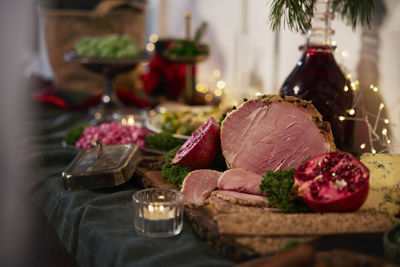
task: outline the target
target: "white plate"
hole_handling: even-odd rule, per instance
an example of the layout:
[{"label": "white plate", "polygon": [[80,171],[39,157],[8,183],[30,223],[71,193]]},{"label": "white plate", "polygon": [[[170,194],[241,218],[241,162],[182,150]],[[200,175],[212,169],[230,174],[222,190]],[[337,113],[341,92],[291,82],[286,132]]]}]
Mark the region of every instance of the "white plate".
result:
[{"label": "white plate", "polygon": [[[156,113],[155,115],[151,116],[148,115],[146,119],[145,120],[145,127],[151,131],[155,133],[159,133],[162,132],[162,114],[160,113]],[[178,139],[187,140],[190,136],[183,135],[177,134],[173,134],[173,138],[174,137]]]}]

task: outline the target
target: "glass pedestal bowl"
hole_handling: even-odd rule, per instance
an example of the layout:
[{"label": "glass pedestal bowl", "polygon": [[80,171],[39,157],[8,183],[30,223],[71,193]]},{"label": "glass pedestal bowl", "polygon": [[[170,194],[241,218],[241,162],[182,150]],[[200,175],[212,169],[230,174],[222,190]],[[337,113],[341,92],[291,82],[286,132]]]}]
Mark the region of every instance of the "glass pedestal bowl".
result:
[{"label": "glass pedestal bowl", "polygon": [[194,86],[196,83],[196,77],[193,77],[193,67],[198,63],[205,60],[209,54],[209,46],[206,44],[195,43],[195,42],[189,40],[175,39],[169,47],[163,52],[163,57],[172,62],[179,64],[185,64],[186,68],[185,84],[185,88],[183,98],[187,104],[193,104],[194,98],[193,99],[194,90]]},{"label": "glass pedestal bowl", "polygon": [[64,60],[68,62],[75,62],[79,63],[84,67],[94,73],[105,76],[106,81],[104,93],[102,94],[100,104],[94,108],[91,109],[90,112],[95,121],[99,122],[116,120],[120,119],[123,107],[122,103],[120,102],[113,89],[113,79],[119,74],[130,71],[140,63],[150,61],[151,55],[144,51],[141,51],[137,56],[128,58],[98,58],[80,57],[75,50],[70,50],[64,56]]}]

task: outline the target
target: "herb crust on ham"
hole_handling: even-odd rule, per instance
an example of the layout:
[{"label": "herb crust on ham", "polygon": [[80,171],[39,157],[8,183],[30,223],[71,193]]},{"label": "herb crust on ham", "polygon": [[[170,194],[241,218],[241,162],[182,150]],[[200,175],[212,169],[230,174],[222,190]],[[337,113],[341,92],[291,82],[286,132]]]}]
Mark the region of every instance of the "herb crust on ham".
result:
[{"label": "herb crust on ham", "polygon": [[246,206],[262,207],[266,207],[270,205],[268,201],[267,197],[263,196],[244,193],[234,191],[220,190],[216,190],[211,193],[211,198],[215,197],[231,203],[234,204]]},{"label": "herb crust on ham", "polygon": [[305,158],[336,150],[329,122],[323,122],[322,117],[310,101],[306,101],[292,96],[282,97],[278,95],[264,95],[257,98],[244,102],[236,109],[228,113],[221,127],[221,142],[222,152],[229,168],[243,168],[262,175],[268,170],[276,171],[282,169],[296,168]]}]

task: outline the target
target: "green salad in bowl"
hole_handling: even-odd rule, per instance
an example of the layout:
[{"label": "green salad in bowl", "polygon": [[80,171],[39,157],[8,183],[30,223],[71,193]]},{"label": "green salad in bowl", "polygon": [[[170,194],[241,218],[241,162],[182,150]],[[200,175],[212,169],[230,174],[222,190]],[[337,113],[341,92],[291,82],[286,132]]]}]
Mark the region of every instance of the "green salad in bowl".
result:
[{"label": "green salad in bowl", "polygon": [[128,58],[137,56],[140,52],[140,49],[138,45],[136,40],[126,34],[122,35],[112,34],[111,35],[99,36],[88,36],[84,37],[78,41],[75,45],[75,50],[78,56],[82,57],[95,58]]}]

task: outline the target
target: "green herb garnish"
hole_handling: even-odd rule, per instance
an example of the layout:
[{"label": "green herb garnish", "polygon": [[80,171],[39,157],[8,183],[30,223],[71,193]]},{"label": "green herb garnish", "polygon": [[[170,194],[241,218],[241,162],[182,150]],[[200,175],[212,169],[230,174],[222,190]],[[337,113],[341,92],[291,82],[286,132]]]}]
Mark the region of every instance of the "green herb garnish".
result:
[{"label": "green herb garnish", "polygon": [[260,186],[260,193],[267,193],[269,202],[273,204],[277,208],[281,210],[285,213],[291,213],[308,212],[310,211],[306,205],[302,201],[298,200],[292,200],[289,196],[294,182],[294,178],[293,178],[296,169],[292,168],[288,170],[280,170],[276,172],[271,171],[267,170],[265,175]]},{"label": "green herb garnish", "polygon": [[167,179],[168,182],[177,185],[180,189],[182,186],[183,180],[184,180],[188,173],[192,171],[192,169],[188,167],[183,167],[177,164],[172,165],[168,166],[180,148],[180,146],[178,146],[168,152],[165,158],[165,161],[161,168],[163,178]]},{"label": "green herb garnish", "polygon": [[173,134],[169,132],[163,132],[155,134],[150,134],[146,136],[146,143],[148,147],[148,148],[158,150],[164,151],[168,151],[180,145],[181,143],[182,142],[178,139],[173,137]]},{"label": "green herb garnish", "polygon": [[90,123],[87,123],[79,125],[78,126],[68,131],[64,139],[67,144],[70,145],[76,145],[74,144],[78,141],[82,134],[85,128],[90,125]]},{"label": "green herb garnish", "polygon": [[222,115],[218,123],[220,127],[221,125],[222,127],[222,124],[225,119],[227,114],[226,113]]}]

